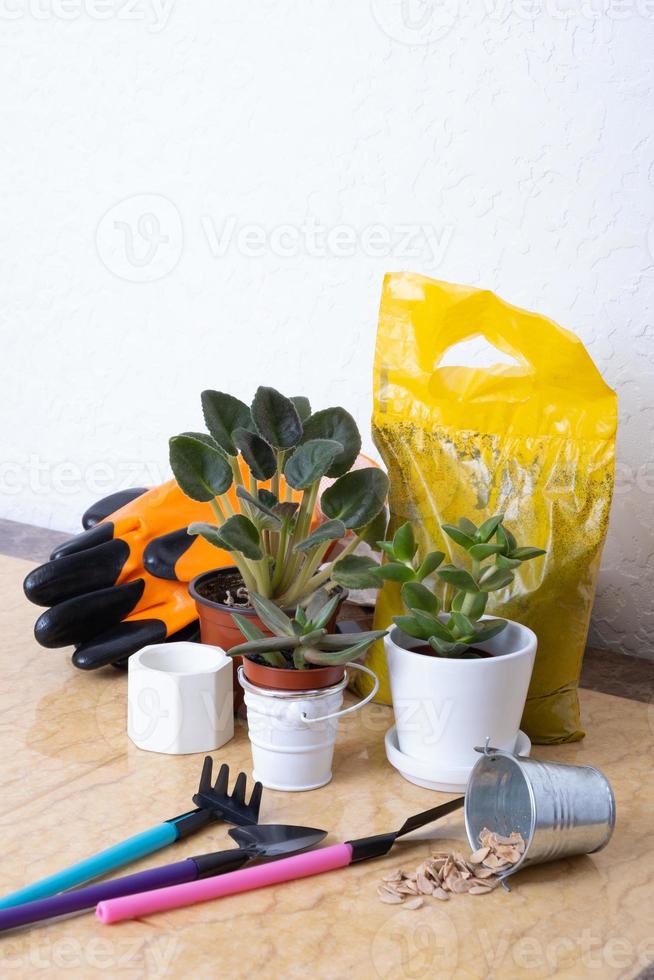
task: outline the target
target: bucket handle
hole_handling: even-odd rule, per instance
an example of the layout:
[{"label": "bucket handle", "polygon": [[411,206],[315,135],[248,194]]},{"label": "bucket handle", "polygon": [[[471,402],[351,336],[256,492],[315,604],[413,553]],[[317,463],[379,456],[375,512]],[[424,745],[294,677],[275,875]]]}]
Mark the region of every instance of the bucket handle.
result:
[{"label": "bucket handle", "polygon": [[322,722],[326,720],[343,716],[358,710],[371,701],[376,694],[379,688],[379,680],[376,674],[370,669],[364,665],[353,662],[348,662],[345,666],[348,668],[359,670],[365,673],[373,679],[373,689],[367,696],[355,704],[341,710],[317,717],[308,717],[306,712],[302,712],[300,718],[307,724]]}]

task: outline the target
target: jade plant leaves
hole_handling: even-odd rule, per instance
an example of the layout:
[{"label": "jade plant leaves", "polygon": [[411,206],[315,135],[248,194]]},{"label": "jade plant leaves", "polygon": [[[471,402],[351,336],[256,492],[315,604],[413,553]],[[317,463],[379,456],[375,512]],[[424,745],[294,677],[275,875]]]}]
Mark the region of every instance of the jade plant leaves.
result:
[{"label": "jade plant leaves", "polygon": [[315,412],[309,419],[304,422],[304,431],[302,442],[317,439],[325,439],[338,441],[342,447],[340,452],[333,461],[326,473],[330,477],[338,477],[346,474],[355,461],[361,449],[361,438],[357,425],[353,418],[344,408],[334,407]]},{"label": "jade plant leaves", "polygon": [[388,490],[388,477],[379,469],[370,467],[352,471],[342,476],[322,494],[321,508],[326,517],[342,520],[347,529],[356,529],[368,525],[377,515],[384,505]]},{"label": "jade plant leaves", "polygon": [[465,570],[457,568],[454,566],[448,565],[438,569],[437,574],[441,580],[452,586],[465,592],[477,592],[479,588],[471,574]]},{"label": "jade plant leaves", "polygon": [[275,474],[277,466],[275,453],[269,444],[259,435],[245,428],[236,428],[233,433],[233,441],[236,448],[242,455],[255,479],[264,481],[270,479]]},{"label": "jade plant leaves", "polygon": [[291,619],[273,602],[263,597],[257,593],[250,593],[250,600],[257,614],[266,627],[276,636],[281,635],[297,639]]},{"label": "jade plant leaves", "polygon": [[400,561],[412,562],[418,547],[414,534],[412,526],[410,522],[406,522],[396,531],[392,542],[395,558]]},{"label": "jade plant leaves", "polygon": [[233,478],[231,468],[221,452],[205,442],[188,435],[180,435],[170,439],[169,446],[171,466],[176,480],[183,492],[193,500],[207,502],[224,493],[231,485]]},{"label": "jade plant leaves", "polygon": [[249,559],[258,560],[263,559],[263,552],[261,548],[261,540],[259,530],[251,520],[243,515],[237,514],[225,521],[221,526],[219,530],[220,539],[229,550],[237,551]]},{"label": "jade plant leaves", "polygon": [[471,536],[456,526],[447,524],[442,525],[442,530],[453,540],[463,548],[467,550],[475,544],[475,538]]},{"label": "jade plant leaves", "polygon": [[440,599],[430,589],[416,581],[408,581],[402,585],[401,592],[401,598],[407,608],[413,610],[418,609],[432,614],[437,615],[440,610]]},{"label": "jade plant leaves", "polygon": [[274,388],[261,386],[256,391],[251,408],[251,417],[260,436],[275,449],[286,450],[295,447],[302,437],[303,429],[299,414],[293,402],[284,396]]},{"label": "jade plant leaves", "polygon": [[433,573],[441,564],[445,557],[444,553],[440,551],[434,551],[427,554],[419,566],[416,574],[419,581],[421,581],[425,578]]},{"label": "jade plant leaves", "polygon": [[226,454],[233,457],[237,455],[237,450],[233,438],[234,431],[239,428],[247,428],[251,426],[251,416],[249,407],[237,398],[229,394],[212,390],[204,390],[201,396],[202,408],[206,426],[210,434],[215,441]]},{"label": "jade plant leaves", "polygon": [[305,489],[323,477],[328,471],[332,463],[342,450],[341,443],[331,439],[320,439],[307,440],[297,447],[287,461],[284,470],[284,475],[288,484],[295,489]]},{"label": "jade plant leaves", "polygon": [[504,587],[512,583],[514,579],[514,574],[510,569],[500,568],[490,566],[482,574],[479,581],[479,589],[486,592],[494,591]]}]

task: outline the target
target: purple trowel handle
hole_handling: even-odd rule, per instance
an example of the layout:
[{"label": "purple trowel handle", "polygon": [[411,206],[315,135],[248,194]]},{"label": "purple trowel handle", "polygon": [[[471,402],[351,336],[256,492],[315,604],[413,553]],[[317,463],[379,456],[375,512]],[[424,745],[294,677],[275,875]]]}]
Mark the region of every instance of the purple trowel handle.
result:
[{"label": "purple trowel handle", "polygon": [[198,866],[192,858],[181,861],[57,895],[0,910],[0,930],[5,930],[57,916],[92,908],[100,901],[193,881],[198,878]]}]

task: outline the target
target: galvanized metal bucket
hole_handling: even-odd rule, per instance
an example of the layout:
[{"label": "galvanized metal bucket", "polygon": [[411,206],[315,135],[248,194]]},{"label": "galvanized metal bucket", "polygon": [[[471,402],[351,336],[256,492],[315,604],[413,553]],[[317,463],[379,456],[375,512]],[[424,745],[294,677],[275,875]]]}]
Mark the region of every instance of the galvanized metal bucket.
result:
[{"label": "galvanized metal bucket", "polygon": [[516,756],[487,745],[471,773],[466,791],[465,804],[465,820],[467,836],[473,850],[479,848],[479,834],[485,827],[504,836],[516,831],[521,834],[527,846],[519,862],[498,874],[505,877],[531,864],[546,862],[577,854],[590,854],[603,848],[611,838],[615,824],[616,806],[611,786],[603,773],[593,767],[569,765]]}]

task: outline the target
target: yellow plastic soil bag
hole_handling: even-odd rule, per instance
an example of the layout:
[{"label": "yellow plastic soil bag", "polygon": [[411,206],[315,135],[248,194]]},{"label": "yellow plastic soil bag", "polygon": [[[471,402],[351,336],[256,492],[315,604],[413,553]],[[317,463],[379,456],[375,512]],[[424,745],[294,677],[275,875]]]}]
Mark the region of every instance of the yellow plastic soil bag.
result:
[{"label": "yellow plastic soil bag", "polygon": [[[613,487],[617,403],[579,339],[547,318],[509,305],[490,292],[432,280],[412,273],[387,274],[381,300],[374,370],[373,437],[390,474],[392,529],[409,519],[421,529],[423,547],[440,549],[460,562],[463,554],[439,529],[443,523],[456,524],[464,515],[478,524],[493,514],[504,513],[506,523],[521,543],[547,549],[547,556],[519,567],[514,584],[492,595],[487,612],[527,624],[538,636],[538,652],[522,726],[533,741],[548,744],[582,739],[577,690],[602,547],[607,527]],[[479,335],[518,363],[487,368],[438,366],[445,353],[454,345]],[[384,628],[402,611],[398,586],[388,582],[378,600],[375,627]],[[367,661],[383,680],[379,699],[390,703],[383,646],[378,642]]]}]

